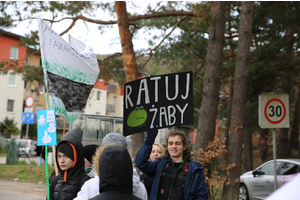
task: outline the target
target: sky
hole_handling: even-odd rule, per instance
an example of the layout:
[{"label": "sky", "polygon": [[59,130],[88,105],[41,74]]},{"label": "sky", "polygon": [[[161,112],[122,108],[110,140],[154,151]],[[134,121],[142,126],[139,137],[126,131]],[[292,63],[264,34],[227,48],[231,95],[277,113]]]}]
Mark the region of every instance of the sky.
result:
[{"label": "sky", "polygon": [[[66,41],[68,41],[68,34],[77,39],[88,44],[93,48],[95,53],[103,55],[107,54],[120,53],[122,52],[120,41],[119,32],[117,25],[112,25],[112,28],[105,28],[102,34],[98,28],[99,25],[90,23],[85,23],[81,20],[78,20],[75,25],[68,33],[63,35],[62,38]],[[149,47],[147,40],[154,35],[160,34],[160,30],[146,31],[148,32],[144,34],[145,31],[143,29],[139,31],[139,35],[133,39],[134,51],[144,49]],[[14,28],[6,29],[9,31],[22,36],[25,36],[25,34],[29,34],[31,30],[38,30],[38,25],[37,20],[32,20],[32,22],[26,21],[20,23]],[[60,34],[71,24],[71,20],[65,20],[55,24],[53,24],[52,28],[56,33]],[[101,11],[101,15],[95,17],[95,19],[104,20],[116,20],[116,18],[111,18],[108,13]],[[40,13],[41,19],[49,19],[50,15],[46,13]],[[145,5],[150,2],[144,2]],[[131,9],[127,7],[128,11]],[[142,6],[143,3],[139,2]],[[157,44],[160,42],[157,40]],[[142,8],[141,11],[142,14]]]}]

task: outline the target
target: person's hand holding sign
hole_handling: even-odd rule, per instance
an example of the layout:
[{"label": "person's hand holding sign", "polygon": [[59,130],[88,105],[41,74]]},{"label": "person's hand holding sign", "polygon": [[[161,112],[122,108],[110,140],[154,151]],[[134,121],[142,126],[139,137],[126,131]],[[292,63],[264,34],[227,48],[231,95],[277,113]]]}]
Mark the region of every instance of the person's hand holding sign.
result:
[{"label": "person's hand holding sign", "polygon": [[146,145],[152,146],[152,144],[153,144],[158,133],[158,130],[156,125],[155,124],[154,128],[147,131],[147,135],[144,143]]}]

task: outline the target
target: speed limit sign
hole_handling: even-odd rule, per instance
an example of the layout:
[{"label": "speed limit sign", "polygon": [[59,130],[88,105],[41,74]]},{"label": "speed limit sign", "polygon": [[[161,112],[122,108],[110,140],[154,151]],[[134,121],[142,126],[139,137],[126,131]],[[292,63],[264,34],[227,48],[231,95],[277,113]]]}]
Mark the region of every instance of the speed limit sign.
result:
[{"label": "speed limit sign", "polygon": [[289,113],[289,95],[287,94],[262,93],[259,97],[259,124],[261,128],[289,128],[290,126]]}]

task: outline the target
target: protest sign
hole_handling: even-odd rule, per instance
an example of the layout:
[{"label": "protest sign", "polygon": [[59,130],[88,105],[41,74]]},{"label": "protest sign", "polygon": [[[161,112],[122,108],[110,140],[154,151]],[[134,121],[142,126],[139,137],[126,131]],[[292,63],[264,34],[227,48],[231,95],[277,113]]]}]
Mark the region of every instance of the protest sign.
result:
[{"label": "protest sign", "polygon": [[193,105],[193,75],[191,71],[187,72],[175,73],[157,76],[153,76],[140,79],[129,82],[124,85],[124,96],[123,103],[124,101],[123,118],[123,134],[126,136],[134,133],[143,132],[153,128],[155,126],[162,128],[187,124],[194,124]]},{"label": "protest sign", "polygon": [[38,128],[37,141],[37,146],[55,145],[57,144],[57,140],[56,123],[55,111],[54,109],[50,109],[48,110],[43,110],[37,111],[37,124]]},{"label": "protest sign", "polygon": [[39,28],[40,45],[46,90],[46,100],[48,106],[48,96],[50,103],[50,108],[55,109],[57,115],[62,115],[69,122],[75,121],[86,106],[87,100],[95,82],[96,82],[99,72],[98,62],[95,53],[91,47],[70,36],[70,44],[69,44],[49,27],[39,18],[38,20]]}]

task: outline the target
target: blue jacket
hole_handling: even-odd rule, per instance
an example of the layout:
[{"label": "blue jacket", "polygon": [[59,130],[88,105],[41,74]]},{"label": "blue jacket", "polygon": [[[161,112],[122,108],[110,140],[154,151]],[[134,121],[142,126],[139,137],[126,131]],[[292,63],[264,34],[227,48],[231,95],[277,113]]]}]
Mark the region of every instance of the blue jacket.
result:
[{"label": "blue jacket", "polygon": [[[153,178],[152,188],[150,195],[149,200],[156,200],[158,191],[159,184],[161,173],[161,171],[167,160],[162,158],[158,158],[154,161],[148,161],[149,155],[151,154],[152,146],[147,145],[143,144],[139,150],[136,157],[135,164],[142,172]],[[183,193],[184,193],[184,200],[208,200],[208,193],[205,176],[204,177],[203,168],[201,164],[193,161],[190,161],[189,165],[189,169]]]}]

